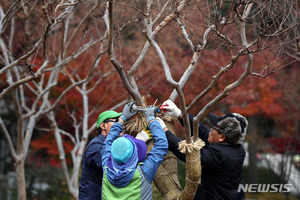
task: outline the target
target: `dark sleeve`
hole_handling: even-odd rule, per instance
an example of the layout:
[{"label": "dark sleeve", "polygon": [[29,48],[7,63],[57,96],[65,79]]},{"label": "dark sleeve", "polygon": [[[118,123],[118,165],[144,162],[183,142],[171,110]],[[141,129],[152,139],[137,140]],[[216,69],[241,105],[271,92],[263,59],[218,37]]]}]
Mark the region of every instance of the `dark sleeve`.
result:
[{"label": "dark sleeve", "polygon": [[99,143],[93,143],[86,149],[85,154],[86,154],[85,156],[86,162],[96,168],[101,168],[101,152],[103,144]]},{"label": "dark sleeve", "polygon": [[184,162],[186,161],[186,155],[182,153],[178,150],[178,144],[181,140],[175,135],[170,131],[168,131],[170,130],[166,131],[166,135],[169,145],[169,150],[179,159]]},{"label": "dark sleeve", "polygon": [[[203,125],[202,122],[199,122],[199,133],[198,137],[203,140],[206,144],[208,144],[208,140],[207,142],[209,132],[209,128]],[[192,114],[188,114],[190,126],[191,132],[192,137],[193,135],[193,120],[194,116]],[[180,121],[180,122],[183,127],[183,120],[182,118],[178,120]]]},{"label": "dark sleeve", "polygon": [[219,150],[215,148],[207,147],[208,148],[203,148],[200,150],[201,156],[201,165],[206,168],[211,169],[211,170],[216,169],[221,165],[222,161],[222,156],[220,150]]}]

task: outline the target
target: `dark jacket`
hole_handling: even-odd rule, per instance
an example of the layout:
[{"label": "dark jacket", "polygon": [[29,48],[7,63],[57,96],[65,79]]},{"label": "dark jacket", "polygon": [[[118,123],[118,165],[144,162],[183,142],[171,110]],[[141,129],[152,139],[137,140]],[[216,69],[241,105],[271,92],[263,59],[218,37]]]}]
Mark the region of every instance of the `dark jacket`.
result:
[{"label": "dark jacket", "polygon": [[79,188],[79,200],[98,200],[102,199],[101,195],[102,189],[102,179],[103,175],[102,164],[102,157],[101,153],[103,145],[105,138],[102,134],[97,137],[93,138],[86,148],[83,158],[82,163],[82,170]]},{"label": "dark jacket", "polygon": [[[245,152],[244,148],[242,144],[216,143],[209,144],[207,140],[208,139],[209,129],[200,122],[199,125],[199,137],[204,141],[206,145],[200,150],[202,170],[201,183],[198,188],[194,199],[201,200],[238,200],[245,199],[245,196],[243,192],[237,192],[238,190],[239,184],[243,184],[242,173],[242,168],[245,157]],[[181,140],[174,135],[169,131],[167,131],[166,134],[169,144],[169,150],[173,152],[179,159],[185,162],[185,154],[179,152],[178,148],[178,144]],[[189,118],[192,132],[192,122],[193,116],[189,114]]]}]

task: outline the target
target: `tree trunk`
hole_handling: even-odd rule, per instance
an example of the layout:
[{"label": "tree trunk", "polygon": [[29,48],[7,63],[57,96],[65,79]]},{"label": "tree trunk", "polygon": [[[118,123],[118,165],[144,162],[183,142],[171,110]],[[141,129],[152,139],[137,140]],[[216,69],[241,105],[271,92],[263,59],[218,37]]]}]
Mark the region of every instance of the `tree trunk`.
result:
[{"label": "tree trunk", "polygon": [[250,140],[249,143],[248,151],[249,155],[249,159],[248,174],[248,179],[249,183],[258,183],[257,168],[256,154],[257,150],[256,149],[256,145],[254,141],[252,140]]},{"label": "tree trunk", "polygon": [[248,174],[248,182],[251,183],[258,183],[258,179],[257,170],[258,172],[257,165],[257,160],[256,156],[257,152],[257,148],[258,142],[256,141],[257,135],[257,130],[253,127],[257,127],[257,123],[255,119],[251,118],[248,118],[249,124],[253,124],[253,126],[249,126],[248,131],[249,142],[248,151],[249,158],[248,160],[249,162],[247,176]]},{"label": "tree trunk", "polygon": [[199,150],[193,149],[191,153],[187,153],[186,156],[186,184],[181,196],[180,197],[179,199],[182,200],[188,200],[193,199],[196,193],[198,187],[200,183],[201,177],[201,160]]},{"label": "tree trunk", "polygon": [[[159,167],[154,178],[154,182],[159,191],[163,194],[165,199],[171,200],[180,199],[184,200],[193,199],[201,179],[201,163],[199,149],[192,148],[191,151],[186,153],[186,184],[184,190],[182,191],[178,178],[177,159],[171,152],[168,152],[163,162]],[[169,130],[173,133],[175,133],[174,125],[174,121],[168,121],[164,120]],[[195,144],[191,144],[192,147]]]},{"label": "tree trunk", "polygon": [[174,155],[174,154],[169,151],[165,157],[164,161],[162,163],[159,167],[157,171],[154,179],[154,183],[158,189],[162,194],[165,198],[165,199],[172,200],[178,199],[181,193],[181,187],[178,179],[177,160],[177,159]]},{"label": "tree trunk", "polygon": [[25,173],[24,164],[25,166],[25,161],[23,159],[18,163],[16,165],[16,174],[18,190],[18,200],[26,200],[26,188]]}]

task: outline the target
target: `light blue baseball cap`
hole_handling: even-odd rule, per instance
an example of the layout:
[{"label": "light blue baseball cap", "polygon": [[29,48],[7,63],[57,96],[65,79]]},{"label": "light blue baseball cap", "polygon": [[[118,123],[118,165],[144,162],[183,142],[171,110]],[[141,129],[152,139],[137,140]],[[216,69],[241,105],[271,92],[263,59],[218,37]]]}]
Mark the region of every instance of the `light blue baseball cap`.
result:
[{"label": "light blue baseball cap", "polygon": [[112,156],[115,162],[118,164],[126,163],[131,157],[133,153],[134,147],[133,148],[133,143],[128,139],[124,137],[119,137],[113,142],[111,146],[111,150]]}]

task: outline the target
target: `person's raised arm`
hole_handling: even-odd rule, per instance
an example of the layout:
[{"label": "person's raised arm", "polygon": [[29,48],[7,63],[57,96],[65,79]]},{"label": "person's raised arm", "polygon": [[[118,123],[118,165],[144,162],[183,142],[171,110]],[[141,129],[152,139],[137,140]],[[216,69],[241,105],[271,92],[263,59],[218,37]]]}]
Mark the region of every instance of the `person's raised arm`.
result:
[{"label": "person's raised arm", "polygon": [[[182,126],[184,126],[182,116],[181,110],[170,100],[166,100],[162,105],[160,108],[163,112],[166,115],[171,117],[178,118]],[[206,144],[208,143],[207,139],[208,139],[209,128],[208,128],[201,123],[203,122],[199,122],[199,133],[198,137],[203,140]],[[190,126],[191,134],[192,137],[193,135],[193,120],[194,116],[192,114],[188,114]],[[164,131],[166,131],[165,129]]]},{"label": "person's raised arm", "polygon": [[135,102],[131,102],[131,103],[126,104],[123,109],[122,114],[119,118],[118,122],[115,122],[106,138],[105,142],[104,140],[104,145],[102,149],[102,162],[103,172],[105,169],[105,167],[108,159],[111,153],[111,146],[114,140],[119,137],[119,134],[123,131],[124,127],[123,126],[125,122],[136,114],[138,112],[132,110],[132,106],[136,103]]},{"label": "person's raised arm", "polygon": [[162,162],[168,150],[168,144],[167,139],[163,130],[159,123],[156,119],[156,113],[158,109],[156,107],[152,106],[148,106],[147,110],[145,114],[146,114],[147,121],[149,122],[149,127],[151,131],[153,139],[155,140],[154,145],[152,149],[148,154],[141,167],[148,181],[151,182],[153,179],[157,170],[157,169]]},{"label": "person's raised arm", "polygon": [[105,167],[107,163],[107,161],[111,153],[111,146],[114,140],[118,138],[120,133],[123,131],[123,125],[120,125],[122,124],[116,122],[111,128],[111,129],[104,142],[104,144],[102,148],[102,165],[103,171],[105,171]]}]

